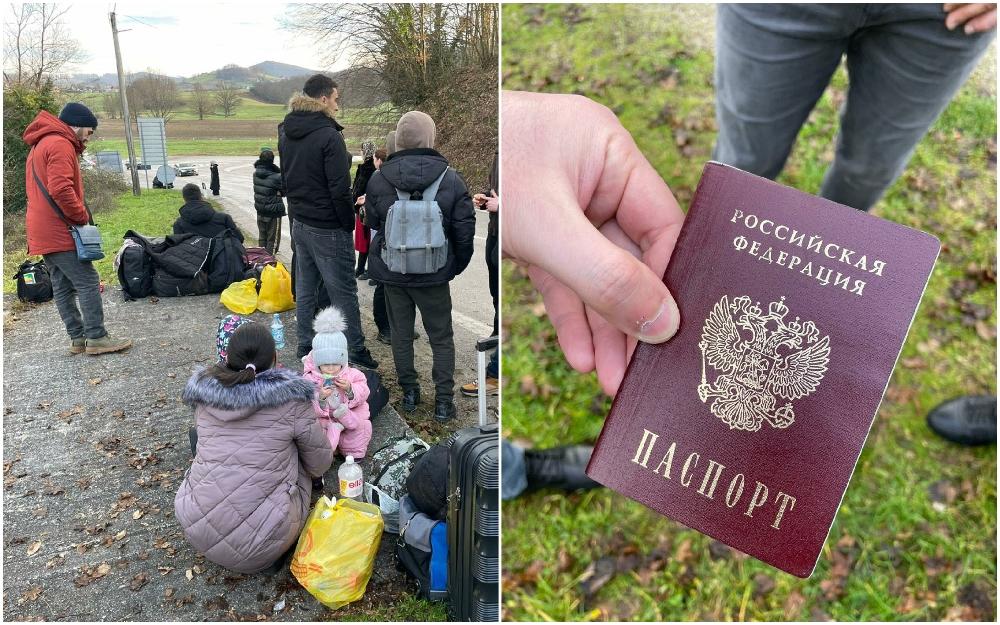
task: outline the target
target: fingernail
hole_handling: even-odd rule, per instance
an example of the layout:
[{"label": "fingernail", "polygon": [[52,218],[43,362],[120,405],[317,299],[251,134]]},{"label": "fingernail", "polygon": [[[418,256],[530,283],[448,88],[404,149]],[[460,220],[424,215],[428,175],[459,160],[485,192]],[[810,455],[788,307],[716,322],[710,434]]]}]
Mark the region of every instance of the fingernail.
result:
[{"label": "fingernail", "polygon": [[964,30],[967,35],[975,33],[975,27],[971,24],[966,24]]},{"label": "fingernail", "polygon": [[954,30],[955,26],[954,22],[950,20],[946,20],[946,27],[949,31]]},{"label": "fingernail", "polygon": [[669,296],[664,299],[655,315],[648,320],[644,319],[637,322],[638,327],[637,338],[641,341],[649,343],[661,343],[671,338],[677,332],[679,324],[679,310],[673,298]]}]

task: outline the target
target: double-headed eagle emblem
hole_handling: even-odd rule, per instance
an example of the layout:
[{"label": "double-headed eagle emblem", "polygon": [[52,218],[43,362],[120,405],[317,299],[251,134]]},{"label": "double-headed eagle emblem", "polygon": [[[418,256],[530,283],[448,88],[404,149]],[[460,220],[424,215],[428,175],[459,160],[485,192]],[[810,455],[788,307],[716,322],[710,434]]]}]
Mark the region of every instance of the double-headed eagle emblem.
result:
[{"label": "double-headed eagle emblem", "polygon": [[[758,431],[765,420],[774,428],[786,428],[794,422],[794,413],[791,401],[811,394],[819,385],[826,371],[830,353],[829,335],[820,338],[818,329],[812,321],[800,322],[798,317],[789,323],[784,322],[789,310],[784,304],[785,297],[770,303],[766,314],[747,296],[736,297],[731,301],[724,295],[714,306],[704,324],[699,345],[702,353],[702,379],[697,391],[701,401],[708,404],[712,413],[733,429]],[[709,383],[706,371],[708,367],[719,373],[713,383]],[[788,401],[781,406],[778,397]]]}]

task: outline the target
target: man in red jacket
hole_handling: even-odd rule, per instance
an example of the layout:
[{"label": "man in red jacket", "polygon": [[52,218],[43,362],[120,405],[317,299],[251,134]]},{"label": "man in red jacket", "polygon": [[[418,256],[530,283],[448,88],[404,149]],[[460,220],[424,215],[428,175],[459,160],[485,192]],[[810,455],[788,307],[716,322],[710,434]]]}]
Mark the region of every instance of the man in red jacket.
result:
[{"label": "man in red jacket", "polygon": [[26,163],[26,187],[28,201],[26,223],[29,255],[42,255],[50,272],[55,302],[71,340],[70,353],[94,355],[122,351],[132,346],[131,339],[112,339],[105,330],[99,276],[91,261],[79,261],[71,233],[46,196],[46,191],[71,224],[87,225],[89,216],[85,206],[82,180],[78,158],[98,124],[95,115],[82,103],[68,103],[57,118],[45,110],[41,111],[25,130],[23,140],[32,147]]}]

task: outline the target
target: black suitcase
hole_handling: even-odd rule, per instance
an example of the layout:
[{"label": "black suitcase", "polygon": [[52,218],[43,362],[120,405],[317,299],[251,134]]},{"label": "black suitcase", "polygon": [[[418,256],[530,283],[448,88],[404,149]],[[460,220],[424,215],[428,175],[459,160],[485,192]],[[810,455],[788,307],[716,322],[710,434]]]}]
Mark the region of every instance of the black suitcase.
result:
[{"label": "black suitcase", "polygon": [[450,450],[448,520],[448,543],[449,547],[448,588],[451,619],[458,621],[499,621],[500,589],[499,550],[500,513],[499,432],[497,424],[464,428],[453,435]]}]

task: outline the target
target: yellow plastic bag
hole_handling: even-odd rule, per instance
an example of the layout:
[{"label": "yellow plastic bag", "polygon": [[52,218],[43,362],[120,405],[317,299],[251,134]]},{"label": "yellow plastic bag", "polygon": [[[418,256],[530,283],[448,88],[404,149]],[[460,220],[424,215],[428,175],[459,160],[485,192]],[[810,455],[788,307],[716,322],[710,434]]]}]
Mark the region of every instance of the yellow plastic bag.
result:
[{"label": "yellow plastic bag", "polygon": [[263,269],[261,275],[261,284],[257,304],[258,309],[262,312],[267,313],[283,312],[295,307],[291,289],[291,275],[280,262],[276,266],[266,265]]},{"label": "yellow plastic bag", "polygon": [[379,508],[373,505],[340,498],[335,505],[330,498],[324,496],[319,499],[300,536],[290,568],[296,579],[318,600],[330,609],[337,609],[362,597],[371,576],[384,525]]},{"label": "yellow plastic bag", "polygon": [[230,284],[220,295],[220,302],[234,313],[246,315],[252,314],[256,309],[258,301],[258,296],[256,290],[256,281],[253,277],[246,280]]}]

